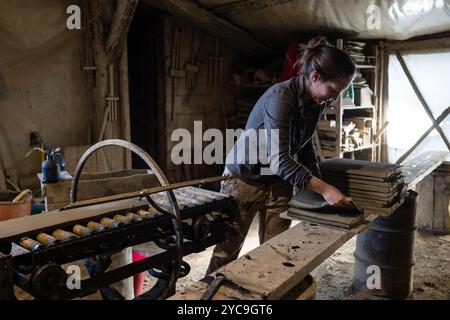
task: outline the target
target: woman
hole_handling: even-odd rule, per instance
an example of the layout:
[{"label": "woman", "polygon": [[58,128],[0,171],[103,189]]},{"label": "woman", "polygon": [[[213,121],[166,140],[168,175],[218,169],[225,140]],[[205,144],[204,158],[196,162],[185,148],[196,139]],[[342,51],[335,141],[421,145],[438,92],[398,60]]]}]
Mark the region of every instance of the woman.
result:
[{"label": "woman", "polygon": [[[312,138],[319,119],[328,103],[337,99],[342,91],[347,88],[355,76],[356,68],[350,56],[344,51],[331,46],[324,38],[314,38],[307,45],[299,61],[301,71],[298,76],[275,85],[268,89],[258,101],[250,114],[245,130],[227,157],[224,175],[231,178],[223,182],[221,192],[233,196],[237,202],[240,210],[234,222],[236,233],[215,247],[207,272],[209,274],[221,266],[237,258],[255,214],[259,213],[259,232],[260,244],[268,240],[289,228],[290,221],[279,217],[279,214],[287,210],[294,186],[300,189],[306,188],[321,194],[330,205],[337,206],[348,204],[343,194],[332,186],[322,181]],[[254,148],[248,146],[251,136],[250,132],[265,130],[265,136],[256,134],[258,147],[266,150],[269,168],[264,167],[264,160],[259,151],[255,161]]]}]

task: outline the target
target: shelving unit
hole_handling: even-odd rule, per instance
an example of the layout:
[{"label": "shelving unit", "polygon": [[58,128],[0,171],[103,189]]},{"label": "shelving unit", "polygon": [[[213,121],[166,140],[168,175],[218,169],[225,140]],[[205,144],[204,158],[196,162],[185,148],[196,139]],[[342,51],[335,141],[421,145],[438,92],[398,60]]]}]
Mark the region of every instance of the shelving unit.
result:
[{"label": "shelving unit", "polygon": [[[368,43],[361,41],[347,41],[339,38],[336,42],[336,46],[341,49],[356,48],[359,52],[351,52],[357,59],[364,60],[364,62],[357,61],[357,68],[361,78],[366,80],[367,88],[361,89],[362,85],[356,90],[360,90],[358,96],[354,93],[352,102],[347,96],[348,89],[331,105],[325,111],[324,116],[319,123],[318,130],[318,139],[316,139],[317,149],[321,151],[321,156],[325,158],[333,157],[348,158],[375,161],[376,159],[377,145],[374,139],[377,129],[377,113],[379,109],[379,85],[378,81],[379,63],[379,52],[377,43]],[[361,99],[362,92],[361,90],[365,90],[365,99]],[[366,99],[366,103],[360,106],[358,102]],[[369,89],[373,93],[371,97],[367,94]]]},{"label": "shelving unit", "polygon": [[233,79],[230,84],[233,86],[237,97],[234,99],[233,106],[229,106],[223,110],[224,126],[225,129],[244,129],[251,111],[258,100],[266,90],[270,88],[274,84],[279,81],[280,75],[280,71],[283,67],[272,62],[268,62],[264,65],[250,66],[239,66],[233,75]]}]

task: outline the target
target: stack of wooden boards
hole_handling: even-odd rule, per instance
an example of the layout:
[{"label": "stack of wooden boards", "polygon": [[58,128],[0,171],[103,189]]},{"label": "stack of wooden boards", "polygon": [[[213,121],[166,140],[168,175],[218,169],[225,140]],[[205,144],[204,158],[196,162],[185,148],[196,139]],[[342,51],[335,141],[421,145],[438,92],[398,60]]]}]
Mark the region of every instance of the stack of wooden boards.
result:
[{"label": "stack of wooden boards", "polygon": [[339,189],[347,196],[352,198],[364,211],[365,215],[372,214],[387,216],[391,214],[403,203],[407,190],[405,183],[404,175],[401,166],[395,164],[357,160],[332,158],[324,160],[320,164],[323,180]]}]

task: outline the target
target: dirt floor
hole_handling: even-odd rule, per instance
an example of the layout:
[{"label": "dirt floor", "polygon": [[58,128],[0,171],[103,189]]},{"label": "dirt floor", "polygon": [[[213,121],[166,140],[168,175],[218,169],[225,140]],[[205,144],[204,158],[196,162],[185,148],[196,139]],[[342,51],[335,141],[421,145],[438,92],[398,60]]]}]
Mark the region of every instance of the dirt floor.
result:
[{"label": "dirt floor", "polygon": [[[435,236],[417,232],[416,237],[415,258],[416,262],[414,274],[414,290],[410,299],[450,299],[450,236]],[[351,288],[354,260],[354,254],[356,242],[355,236],[311,273],[317,283],[316,299],[321,300],[338,299],[367,299],[367,296],[351,294]],[[190,264],[192,270],[188,275],[177,282],[177,288],[186,287],[203,278],[212,252],[212,247],[206,251],[185,257],[184,260]],[[245,254],[259,245],[256,219],[252,225],[240,256]],[[147,288],[152,282],[150,277],[146,277],[145,284]],[[147,246],[140,246],[140,249],[145,251]]]}]

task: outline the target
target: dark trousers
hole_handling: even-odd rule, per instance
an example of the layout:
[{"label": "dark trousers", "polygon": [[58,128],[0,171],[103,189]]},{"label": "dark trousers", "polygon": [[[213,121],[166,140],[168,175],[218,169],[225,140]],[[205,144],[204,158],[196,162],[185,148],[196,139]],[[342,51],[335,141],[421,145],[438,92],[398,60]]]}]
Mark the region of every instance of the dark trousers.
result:
[{"label": "dark trousers", "polygon": [[[210,274],[222,266],[236,259],[242,247],[251,224],[256,214],[258,214],[259,222],[259,237],[260,243],[267,241],[286,230],[290,227],[290,220],[280,218],[279,215],[288,209],[288,204],[292,197],[292,187],[285,182],[282,182],[269,185],[259,185],[249,184],[235,177],[231,177],[231,179],[222,182],[221,193],[232,195],[237,202],[239,209],[239,213],[236,213],[236,218],[233,223],[236,233],[230,236],[226,240],[215,247],[206,274]],[[232,175],[229,173],[224,173],[224,175]]]}]

